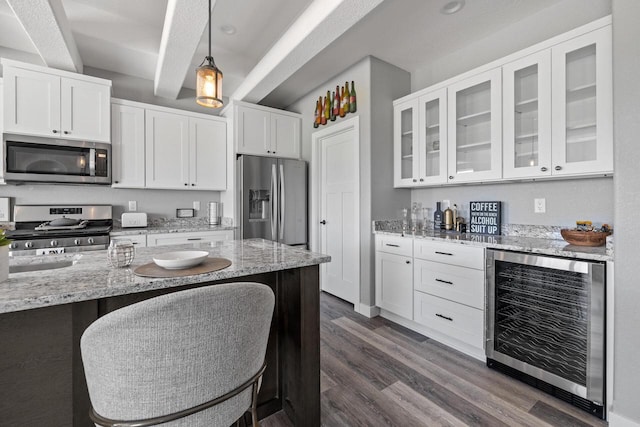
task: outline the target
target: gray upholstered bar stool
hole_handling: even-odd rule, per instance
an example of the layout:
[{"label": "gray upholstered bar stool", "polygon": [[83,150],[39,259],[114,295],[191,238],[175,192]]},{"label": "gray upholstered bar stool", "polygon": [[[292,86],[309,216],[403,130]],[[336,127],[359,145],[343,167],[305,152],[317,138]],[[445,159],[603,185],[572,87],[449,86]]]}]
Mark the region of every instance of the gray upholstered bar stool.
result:
[{"label": "gray upholstered bar stool", "polygon": [[265,354],[274,306],[274,294],[268,286],[255,283],[230,283],[181,291],[157,297],[116,310],[100,318],[88,327],[81,339],[81,352],[92,407],[90,417],[97,425],[106,426],[212,426],[228,427],[251,408],[254,426],[258,426],[256,411],[256,399],[260,379],[265,367]]}]

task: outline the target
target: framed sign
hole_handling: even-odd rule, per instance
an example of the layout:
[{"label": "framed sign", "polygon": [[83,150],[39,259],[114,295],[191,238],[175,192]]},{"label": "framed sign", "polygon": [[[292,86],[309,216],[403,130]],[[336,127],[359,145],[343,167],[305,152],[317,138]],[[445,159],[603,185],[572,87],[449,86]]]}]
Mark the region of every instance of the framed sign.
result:
[{"label": "framed sign", "polygon": [[495,201],[483,202],[470,202],[470,233],[494,235],[501,235],[501,201]]}]

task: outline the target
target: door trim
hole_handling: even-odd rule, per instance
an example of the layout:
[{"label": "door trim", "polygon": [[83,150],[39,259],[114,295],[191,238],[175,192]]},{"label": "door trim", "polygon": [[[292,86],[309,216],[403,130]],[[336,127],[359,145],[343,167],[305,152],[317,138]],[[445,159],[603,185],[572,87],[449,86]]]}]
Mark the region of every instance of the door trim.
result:
[{"label": "door trim", "polygon": [[[312,149],[309,176],[310,174],[310,213],[309,236],[310,250],[317,252],[321,252],[321,238],[319,225],[321,210],[321,190],[320,186],[321,158],[321,150],[323,140],[348,131],[353,130],[355,134],[356,145],[355,146],[355,162],[354,166],[356,173],[357,180],[356,191],[356,199],[360,200],[360,167],[359,163],[360,155],[360,133],[359,116],[354,117],[343,121],[328,128],[312,133]],[[354,301],[354,309],[359,310],[361,285],[360,280],[360,267],[358,270],[357,278],[358,288],[357,301]],[[356,217],[360,219],[360,204],[356,202]],[[357,226],[356,235],[357,241],[361,240],[360,230]],[[360,250],[358,249],[357,259],[360,260]],[[322,276],[318,284],[322,284]],[[321,276],[323,273],[321,267],[320,272]]]}]

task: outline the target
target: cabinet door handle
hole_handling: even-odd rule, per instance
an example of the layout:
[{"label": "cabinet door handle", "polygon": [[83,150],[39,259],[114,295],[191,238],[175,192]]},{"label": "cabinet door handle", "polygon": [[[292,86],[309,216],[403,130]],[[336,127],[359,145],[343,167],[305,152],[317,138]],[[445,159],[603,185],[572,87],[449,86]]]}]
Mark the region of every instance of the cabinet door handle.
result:
[{"label": "cabinet door handle", "polygon": [[327,221],[326,223],[326,220],[323,220],[319,222],[321,223],[319,224],[326,225]]},{"label": "cabinet door handle", "polygon": [[72,132],[68,131],[65,130],[63,133],[65,134],[69,134]]},{"label": "cabinet door handle", "polygon": [[557,171],[559,171],[563,168],[560,166],[555,166],[555,168],[553,168]]},{"label": "cabinet door handle", "polygon": [[192,183],[191,186],[195,186],[195,183]]},{"label": "cabinet door handle", "polygon": [[59,133],[58,132],[58,130],[55,130],[55,129],[51,131],[55,134]]},{"label": "cabinet door handle", "polygon": [[439,251],[435,251],[435,254],[443,255],[452,256],[454,255],[451,253],[441,252]]},{"label": "cabinet door handle", "polygon": [[410,264],[411,263],[408,259],[406,262],[406,264]]},{"label": "cabinet door handle", "polygon": [[185,186],[188,186],[188,183],[184,183]]},{"label": "cabinet door handle", "polygon": [[541,169],[539,169],[543,172],[545,172],[549,169],[546,167],[541,167]]},{"label": "cabinet door handle", "polygon": [[442,318],[449,321],[453,321],[454,320],[450,317],[442,315],[443,314],[436,313],[435,315],[438,317]]},{"label": "cabinet door handle", "polygon": [[419,181],[422,182],[425,180],[422,178],[420,178]]},{"label": "cabinet door handle", "polygon": [[417,182],[417,180],[415,179],[413,179],[413,182]]},{"label": "cabinet door handle", "polygon": [[118,184],[120,182],[116,180],[116,181],[113,182],[116,184]]},{"label": "cabinet door handle", "polygon": [[450,284],[448,285],[453,285],[453,282],[444,280],[437,278],[434,280],[441,283]]},{"label": "cabinet door handle", "polygon": [[202,238],[187,238],[188,241],[197,241],[202,240]]},{"label": "cabinet door handle", "polygon": [[388,243],[384,245],[392,247],[397,247],[399,248],[400,246],[396,244],[388,244]]},{"label": "cabinet door handle", "polygon": [[454,176],[450,175],[452,176],[449,176],[450,181],[451,180],[454,179]]}]

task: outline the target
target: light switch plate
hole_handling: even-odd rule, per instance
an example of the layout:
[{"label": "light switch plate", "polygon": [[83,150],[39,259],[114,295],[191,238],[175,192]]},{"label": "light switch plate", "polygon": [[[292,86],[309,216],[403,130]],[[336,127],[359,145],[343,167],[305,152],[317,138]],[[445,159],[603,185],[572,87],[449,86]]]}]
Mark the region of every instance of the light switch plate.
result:
[{"label": "light switch plate", "polygon": [[194,201],[193,204],[193,209],[197,210],[198,211],[199,211],[201,207],[200,202],[201,201]]},{"label": "light switch plate", "polygon": [[2,197],[1,199],[0,197],[0,222],[9,222],[10,220],[10,198],[6,197]]},{"label": "light switch plate", "polygon": [[129,201],[128,204],[128,210],[132,212],[138,211],[137,210],[137,202],[135,201]]},{"label": "light switch plate", "polygon": [[542,198],[536,198],[538,199],[534,199],[534,212],[537,213],[545,213],[546,211],[546,199]]}]

